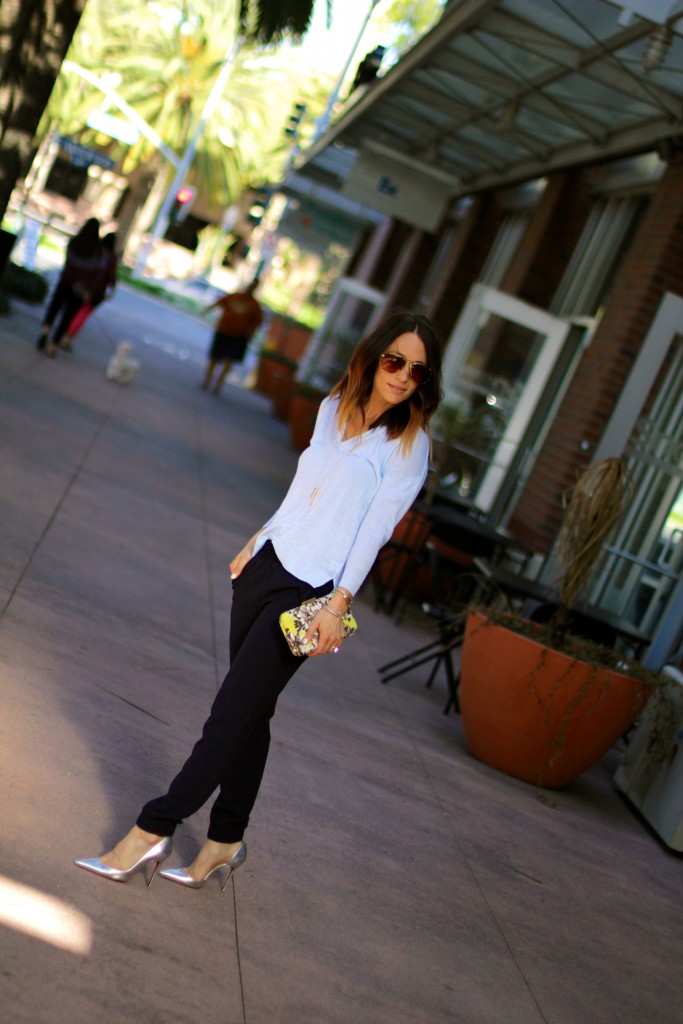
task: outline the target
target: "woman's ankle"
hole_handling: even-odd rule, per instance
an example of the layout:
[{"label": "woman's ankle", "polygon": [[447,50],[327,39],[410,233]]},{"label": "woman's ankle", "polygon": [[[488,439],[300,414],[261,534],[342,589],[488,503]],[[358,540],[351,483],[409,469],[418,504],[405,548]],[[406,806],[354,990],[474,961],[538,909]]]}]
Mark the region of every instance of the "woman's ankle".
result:
[{"label": "woman's ankle", "polygon": [[162,836],[146,831],[136,824],[134,825],[129,834],[132,837],[136,837],[145,842],[150,846],[154,845],[161,840]]}]

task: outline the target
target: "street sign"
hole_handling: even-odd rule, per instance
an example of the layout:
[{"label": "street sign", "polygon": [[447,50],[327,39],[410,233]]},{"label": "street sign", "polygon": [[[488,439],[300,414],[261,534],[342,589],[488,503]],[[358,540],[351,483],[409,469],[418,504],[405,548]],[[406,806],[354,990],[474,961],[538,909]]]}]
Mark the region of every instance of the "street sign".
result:
[{"label": "street sign", "polygon": [[140,137],[140,132],[135,126],[125,119],[114,116],[105,111],[97,109],[91,112],[87,121],[87,126],[111,137],[132,146]]},{"label": "street sign", "polygon": [[277,235],[289,238],[301,247],[314,252],[324,253],[332,243],[351,249],[354,245],[360,229],[357,221],[343,212],[331,208],[306,197],[290,198],[280,219],[277,229]]},{"label": "street sign", "polygon": [[67,154],[73,166],[84,168],[94,164],[110,171],[115,165],[115,161],[109,157],[96,150],[86,147],[72,139],[62,135],[58,135],[57,140],[61,150]]}]

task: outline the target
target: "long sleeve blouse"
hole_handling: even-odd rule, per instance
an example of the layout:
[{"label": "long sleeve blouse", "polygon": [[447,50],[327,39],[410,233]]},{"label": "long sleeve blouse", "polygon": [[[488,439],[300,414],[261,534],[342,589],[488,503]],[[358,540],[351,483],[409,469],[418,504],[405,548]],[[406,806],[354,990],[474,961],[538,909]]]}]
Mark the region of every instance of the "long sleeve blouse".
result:
[{"label": "long sleeve blouse", "polygon": [[344,441],[337,424],[338,398],[327,398],[321,404],[310,445],[300,457],[296,473],[281,505],[257,537],[254,554],[270,539],[280,561],[289,572],[314,586],[320,586],[329,580],[355,594],[372,567],[379,550],[391,535],[395,526],[417,497],[427,475],[429,452],[429,439],[424,431],[420,431],[409,452],[401,451],[400,439],[388,439],[385,427],[372,428],[355,437]]}]

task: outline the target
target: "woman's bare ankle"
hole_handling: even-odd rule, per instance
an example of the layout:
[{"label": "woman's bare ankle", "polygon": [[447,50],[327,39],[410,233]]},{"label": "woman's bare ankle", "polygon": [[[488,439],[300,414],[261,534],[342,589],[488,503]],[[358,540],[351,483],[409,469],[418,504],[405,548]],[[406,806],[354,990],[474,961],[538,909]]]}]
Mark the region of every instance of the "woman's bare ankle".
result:
[{"label": "woman's bare ankle", "polygon": [[101,862],[108,866],[123,870],[127,870],[140,859],[147,849],[157,843],[161,837],[145,831],[135,824],[132,829],[116,844],[114,848],[100,858]]},{"label": "woman's bare ankle", "polygon": [[227,863],[237,851],[242,844],[242,840],[232,843],[220,843],[207,839],[187,872],[198,880],[202,880],[210,872],[216,868]]}]

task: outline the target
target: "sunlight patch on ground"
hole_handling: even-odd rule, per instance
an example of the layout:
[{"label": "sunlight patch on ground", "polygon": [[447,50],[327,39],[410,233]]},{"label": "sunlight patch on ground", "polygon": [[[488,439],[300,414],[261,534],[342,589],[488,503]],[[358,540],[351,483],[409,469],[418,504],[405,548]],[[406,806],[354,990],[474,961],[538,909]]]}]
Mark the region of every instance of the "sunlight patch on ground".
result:
[{"label": "sunlight patch on ground", "polygon": [[92,922],[82,913],[55,897],[44,894],[0,875],[0,924],[34,937],[59,948],[78,955],[88,955],[92,945]]}]

